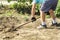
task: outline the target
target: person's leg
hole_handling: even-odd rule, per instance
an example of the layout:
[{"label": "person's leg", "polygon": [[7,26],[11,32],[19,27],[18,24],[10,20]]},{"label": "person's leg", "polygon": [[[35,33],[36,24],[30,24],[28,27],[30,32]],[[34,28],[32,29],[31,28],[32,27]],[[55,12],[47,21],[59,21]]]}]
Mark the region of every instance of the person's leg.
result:
[{"label": "person's leg", "polygon": [[45,20],[45,13],[42,11],[40,11],[41,23],[42,25],[46,25]]},{"label": "person's leg", "polygon": [[48,1],[44,1],[46,2],[42,4],[40,10],[41,21],[41,25],[37,28],[47,28],[45,20],[45,13],[49,11],[50,7],[51,7],[49,3],[48,5],[49,2]]},{"label": "person's leg", "polygon": [[58,26],[58,25],[55,14],[54,13],[55,10],[57,6],[58,0],[56,0],[52,2],[52,5],[50,10],[49,11],[50,15],[52,19],[52,26],[55,26],[53,25],[57,26]]},{"label": "person's leg", "polygon": [[51,9],[49,12],[52,19],[52,23],[54,24],[58,23],[56,21],[56,16],[54,15],[54,11]]},{"label": "person's leg", "polygon": [[47,28],[45,20],[45,12],[41,11],[40,11],[41,23],[37,28],[39,29],[42,28]]}]

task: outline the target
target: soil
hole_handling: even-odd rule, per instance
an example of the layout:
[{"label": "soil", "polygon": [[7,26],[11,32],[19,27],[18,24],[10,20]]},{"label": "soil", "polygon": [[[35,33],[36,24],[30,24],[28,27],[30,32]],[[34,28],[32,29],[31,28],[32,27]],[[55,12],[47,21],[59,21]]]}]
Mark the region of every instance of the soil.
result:
[{"label": "soil", "polygon": [[[37,29],[38,26],[40,25],[41,22],[39,18],[37,21],[34,22],[32,22],[22,26],[20,26],[20,24],[26,23],[26,22],[29,22],[26,20],[26,16],[24,20],[24,15],[23,16],[18,14],[17,16],[16,12],[13,12],[13,14],[8,16],[5,16],[6,15],[0,14],[0,40],[60,40],[60,26],[59,27],[58,26],[51,26],[51,19],[49,18],[46,19],[47,25],[48,28],[47,29]],[[19,25],[20,26],[20,28],[17,28],[16,30],[11,30],[13,29]],[[60,23],[60,19],[59,18],[57,18],[57,22]],[[1,15],[3,15],[2,17]],[[2,13],[2,10],[1,13]],[[7,31],[10,30],[10,31]],[[8,10],[9,11],[9,10]],[[7,11],[6,11],[7,12]],[[3,13],[4,13],[4,12]],[[6,14],[7,15],[7,14]]]}]

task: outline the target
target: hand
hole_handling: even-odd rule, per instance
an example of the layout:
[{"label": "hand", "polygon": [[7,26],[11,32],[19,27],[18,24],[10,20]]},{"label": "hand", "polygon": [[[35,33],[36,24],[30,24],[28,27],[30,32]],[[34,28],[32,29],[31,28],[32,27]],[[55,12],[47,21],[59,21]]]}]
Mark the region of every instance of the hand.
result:
[{"label": "hand", "polygon": [[33,17],[31,18],[32,22],[36,21],[36,19],[37,18]]}]

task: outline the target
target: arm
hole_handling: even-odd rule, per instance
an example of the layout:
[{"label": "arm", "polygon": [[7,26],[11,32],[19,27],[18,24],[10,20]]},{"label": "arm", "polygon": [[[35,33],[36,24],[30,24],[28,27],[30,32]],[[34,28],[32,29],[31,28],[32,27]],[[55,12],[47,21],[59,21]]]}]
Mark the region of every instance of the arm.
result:
[{"label": "arm", "polygon": [[33,4],[32,7],[31,12],[31,16],[34,17],[35,17],[35,10],[36,4]]},{"label": "arm", "polygon": [[31,16],[32,18],[31,17],[32,22],[36,21],[35,14],[35,9],[36,5],[35,2],[32,6],[31,12]]}]

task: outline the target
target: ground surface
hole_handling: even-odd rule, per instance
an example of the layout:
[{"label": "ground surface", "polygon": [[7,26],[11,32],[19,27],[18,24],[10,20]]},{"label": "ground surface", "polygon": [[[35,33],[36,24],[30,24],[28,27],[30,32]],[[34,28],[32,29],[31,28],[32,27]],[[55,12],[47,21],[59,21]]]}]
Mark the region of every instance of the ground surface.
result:
[{"label": "ground surface", "polygon": [[[18,31],[5,32],[8,30],[12,27],[17,27],[19,25],[26,22],[29,22],[25,20],[23,16],[15,14],[16,15],[12,14],[12,16],[9,15],[11,14],[9,14],[5,16],[5,14],[0,14],[0,40],[60,40],[60,29],[59,28],[55,28],[55,25],[52,29],[51,27],[53,27],[49,25],[51,25],[51,19],[49,18],[45,21],[47,21],[47,26],[51,28],[45,29],[39,29],[35,28],[38,27],[40,23],[40,19],[39,19],[36,21],[32,23],[32,22],[21,27],[16,29]],[[60,21],[60,19],[57,18],[58,24]],[[15,26],[16,24],[17,26]],[[3,16],[2,17],[2,15],[3,15]],[[12,28],[12,29],[13,29],[14,28]]]}]

